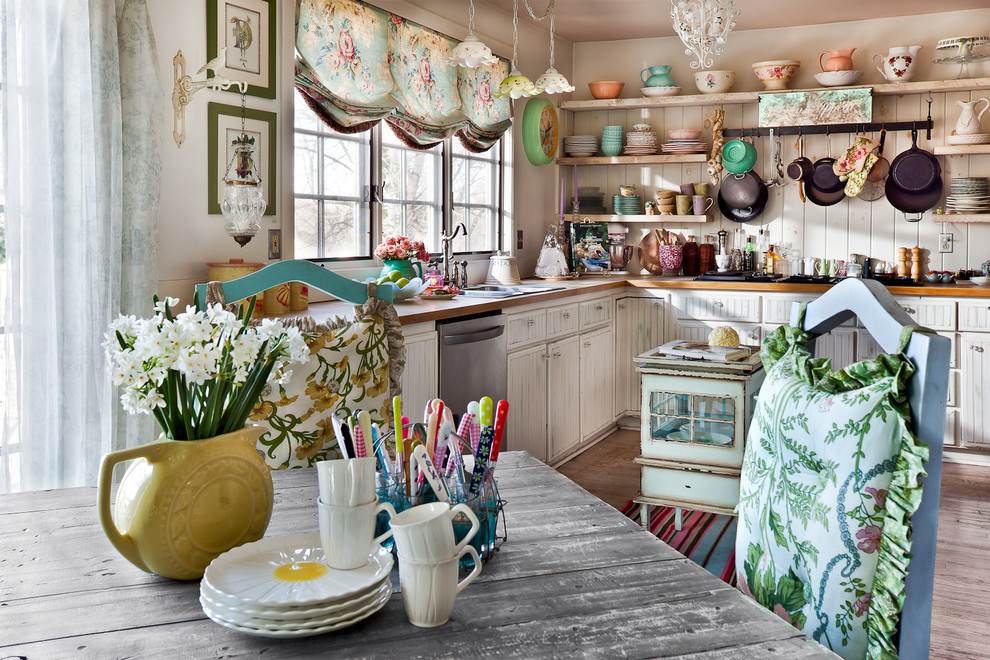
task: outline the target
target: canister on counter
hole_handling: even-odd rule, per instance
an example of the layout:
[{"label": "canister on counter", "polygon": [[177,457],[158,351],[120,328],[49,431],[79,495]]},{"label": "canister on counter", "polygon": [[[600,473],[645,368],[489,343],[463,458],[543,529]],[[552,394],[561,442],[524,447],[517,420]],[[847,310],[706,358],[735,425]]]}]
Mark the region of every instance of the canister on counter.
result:
[{"label": "canister on counter", "polygon": [[688,235],[688,239],[683,248],[682,270],[684,275],[694,277],[700,274],[699,251],[699,247],[693,235]]},{"label": "canister on counter", "polygon": [[701,273],[705,273],[715,269],[715,246],[713,242],[715,236],[705,235],[705,241],[699,247],[699,269]]},{"label": "canister on counter", "polygon": [[[244,276],[257,271],[264,267],[266,263],[245,263],[243,259],[233,258],[228,262],[207,262],[209,281],[227,282]],[[264,294],[258,294],[255,307],[254,314],[262,314],[264,309]],[[235,301],[239,304],[246,304],[248,300]]]},{"label": "canister on counter", "polygon": [[308,309],[308,286],[300,282],[292,282],[290,285],[290,303],[289,305],[290,311],[304,311]]},{"label": "canister on counter", "polygon": [[290,306],[291,291],[289,282],[265,290],[264,296],[264,313],[267,315],[276,315],[288,313]]}]

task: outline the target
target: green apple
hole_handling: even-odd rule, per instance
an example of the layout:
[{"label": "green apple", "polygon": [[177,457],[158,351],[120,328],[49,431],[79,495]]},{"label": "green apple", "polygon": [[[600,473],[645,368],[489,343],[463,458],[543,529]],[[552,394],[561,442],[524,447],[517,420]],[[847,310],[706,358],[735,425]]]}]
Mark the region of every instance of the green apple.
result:
[{"label": "green apple", "polygon": [[393,282],[397,282],[401,279],[405,279],[403,275],[399,270],[394,270],[388,275],[389,279]]},{"label": "green apple", "polygon": [[390,281],[388,277],[389,276],[381,276],[376,280],[376,284],[381,285],[385,284],[385,283]]},{"label": "green apple", "polygon": [[409,280],[407,278],[403,277],[398,280],[395,283],[400,289],[405,287],[405,286],[409,284]]}]

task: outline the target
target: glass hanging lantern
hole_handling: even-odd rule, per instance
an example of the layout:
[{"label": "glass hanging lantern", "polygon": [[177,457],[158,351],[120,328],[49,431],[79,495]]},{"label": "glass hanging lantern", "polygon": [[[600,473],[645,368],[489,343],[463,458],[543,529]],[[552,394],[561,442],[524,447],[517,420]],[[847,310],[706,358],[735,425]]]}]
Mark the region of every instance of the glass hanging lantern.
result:
[{"label": "glass hanging lantern", "polygon": [[[234,139],[230,145],[234,152],[228,164],[221,182],[223,186],[223,196],[220,206],[226,220],[225,229],[239,245],[244,246],[260,231],[260,220],[267,207],[263,194],[262,179],[254,160],[255,138],[249,135],[244,128],[245,117],[242,113],[242,133]],[[242,94],[242,109],[244,99]]]}]

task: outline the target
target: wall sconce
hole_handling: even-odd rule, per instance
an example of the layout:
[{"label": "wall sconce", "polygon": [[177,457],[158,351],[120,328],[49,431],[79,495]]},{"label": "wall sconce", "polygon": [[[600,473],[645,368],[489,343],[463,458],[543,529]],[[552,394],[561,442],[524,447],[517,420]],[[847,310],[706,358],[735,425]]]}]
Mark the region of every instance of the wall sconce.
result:
[{"label": "wall sconce", "polygon": [[214,77],[194,82],[189,74],[185,73],[186,61],[180,49],[173,59],[174,75],[174,85],[172,95],[173,111],[174,109],[173,138],[180,149],[185,139],[185,106],[189,103],[196,92],[204,88],[209,88],[215,91],[227,90],[236,84],[242,95],[246,93],[248,85],[246,82],[231,80],[218,75],[216,70],[225,66],[226,52],[226,46],[220,52],[218,56],[199,69],[197,75],[202,74],[209,70],[214,72]]}]

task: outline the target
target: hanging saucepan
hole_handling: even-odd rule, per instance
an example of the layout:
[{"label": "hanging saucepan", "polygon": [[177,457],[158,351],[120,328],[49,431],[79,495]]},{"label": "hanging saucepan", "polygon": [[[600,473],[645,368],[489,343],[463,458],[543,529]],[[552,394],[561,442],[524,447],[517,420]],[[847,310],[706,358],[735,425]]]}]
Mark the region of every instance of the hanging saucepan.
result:
[{"label": "hanging saucepan", "polygon": [[814,163],[804,155],[804,137],[802,133],[799,133],[799,157],[797,158],[788,165],[786,171],[788,178],[795,182],[807,182],[812,177],[814,170]]},{"label": "hanging saucepan", "polygon": [[738,207],[734,206],[728,202],[723,195],[723,190],[721,186],[717,196],[717,200],[719,208],[723,216],[735,222],[748,222],[759,216],[765,208],[768,201],[768,190],[765,184],[759,180],[758,197],[752,205],[745,207]]},{"label": "hanging saucepan", "polygon": [[833,194],[843,189],[845,184],[840,180],[833,170],[835,159],[831,157],[831,146],[829,133],[826,131],[826,145],[827,150],[826,157],[822,158],[815,162],[814,167],[814,171],[810,182],[809,188],[815,188],[819,192],[827,194]]},{"label": "hanging saucepan", "polygon": [[872,202],[883,197],[885,193],[885,182],[889,174],[890,164],[883,155],[886,130],[882,128],[876,155],[878,159],[867,175],[866,181],[858,197],[862,200]]},{"label": "hanging saucepan", "polygon": [[943,187],[942,179],[939,175],[928,188],[920,191],[906,191],[896,184],[892,178],[887,179],[885,192],[887,199],[894,208],[905,213],[905,218],[910,222],[916,222],[921,220],[923,213],[934,207],[942,197]]},{"label": "hanging saucepan", "polygon": [[917,148],[917,129],[912,129],[912,148],[896,156],[890,167],[888,186],[893,185],[903,191],[918,193],[930,191],[936,182],[941,176],[941,167],[933,153]]}]

